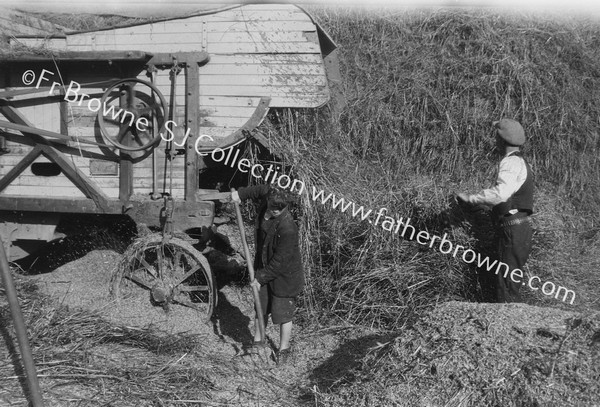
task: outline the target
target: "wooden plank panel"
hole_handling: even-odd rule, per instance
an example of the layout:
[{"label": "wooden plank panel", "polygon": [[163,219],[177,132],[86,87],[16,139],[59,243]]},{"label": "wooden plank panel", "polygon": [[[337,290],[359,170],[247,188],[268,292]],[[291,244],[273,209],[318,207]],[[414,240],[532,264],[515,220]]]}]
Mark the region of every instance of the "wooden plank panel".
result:
[{"label": "wooden plank panel", "polygon": [[[199,46],[202,42],[202,26],[197,24],[193,29],[185,30],[178,26],[173,31],[146,33],[138,33],[134,31],[128,33],[124,33],[117,31],[98,32],[92,36],[87,36],[69,37],[68,42],[69,46],[79,46],[83,45],[100,47],[104,48],[108,47],[113,48],[121,43],[132,44],[195,44]],[[244,43],[277,42],[306,42],[308,41],[303,31],[270,31],[266,32],[260,31],[243,32],[236,31],[232,32],[215,32],[207,33],[207,43],[235,42]]]},{"label": "wooden plank panel", "polygon": [[[181,41],[190,41],[193,36],[203,32],[203,21],[196,16],[195,21],[175,20],[112,30],[68,35],[66,39],[49,39],[46,46],[49,48],[77,50],[84,50],[93,45],[106,45],[117,46],[126,45],[126,48],[112,48],[116,49],[134,49],[133,44],[164,44],[160,37],[164,35],[172,41],[170,45],[177,44]],[[298,19],[292,20],[228,21],[224,19],[207,19],[205,24],[208,35],[216,34],[219,43],[218,34],[229,33],[253,33],[262,32],[266,33],[307,32],[313,32],[317,29],[307,15]],[[18,40],[37,47],[45,43],[43,39],[23,39]],[[202,42],[200,37],[196,43]],[[143,52],[144,49],[135,48]]]},{"label": "wooden plank panel", "polygon": [[22,196],[51,197],[75,197],[86,198],[78,188],[74,186],[71,188],[64,187],[44,186],[18,185],[9,185],[0,195],[5,196],[7,195]]},{"label": "wooden plank panel", "polygon": [[202,134],[206,128],[215,127],[222,127],[238,129],[240,127],[248,121],[249,117],[239,117],[223,116],[221,117],[211,117],[210,123],[213,125],[209,127],[202,125],[200,130]]},{"label": "wooden plank panel", "polygon": [[[0,162],[2,168],[11,167],[17,164],[23,159],[23,156],[19,155],[7,154],[8,155],[4,155],[0,156]],[[34,160],[34,162],[51,162],[46,157],[42,155]]]},{"label": "wooden plank panel", "polygon": [[[93,126],[89,126],[75,125],[75,123],[70,123],[69,128],[69,132],[70,136],[77,137],[85,139],[97,140],[94,133],[95,129]],[[77,121],[85,119],[95,122],[95,118],[87,116],[87,117],[81,116],[77,117]]]},{"label": "wooden plank panel", "polygon": [[263,7],[242,7],[231,9],[211,15],[200,16],[207,20],[212,20],[233,22],[237,21],[241,22],[252,21],[275,21],[279,22],[296,21],[310,21],[310,17],[298,8],[290,8],[289,10],[271,9],[267,6]]},{"label": "wooden plank panel", "polygon": [[[151,193],[153,189],[153,185],[152,178],[144,178],[134,177],[133,182],[133,189],[135,194]],[[184,188],[185,184],[183,180],[175,180],[174,178],[172,190],[180,190],[180,196],[183,196],[184,192]],[[157,192],[161,193],[164,191],[168,192],[171,188],[169,188],[169,182],[164,183],[160,179],[157,184],[158,184]]]},{"label": "wooden plank panel", "polygon": [[[173,188],[172,192],[172,196],[177,199],[184,199],[184,189],[177,188]],[[145,196],[149,196],[152,192],[152,188],[138,188],[136,191],[134,188],[135,194]],[[162,193],[163,191],[162,189],[159,189],[159,193]],[[168,188],[164,191],[169,193],[169,189]]]},{"label": "wooden plank panel", "polygon": [[297,42],[275,43],[247,43],[225,42],[220,42],[215,44],[208,44],[207,51],[212,54],[268,54],[293,53],[297,54],[318,53],[322,51],[319,45],[311,42]]},{"label": "wooden plank panel", "polygon": [[22,44],[31,47],[37,48],[42,47],[46,48],[59,50],[63,50],[67,49],[67,43],[65,38],[23,38],[18,36],[10,40],[10,44]]},{"label": "wooden plank panel", "polygon": [[[77,188],[66,176],[62,175],[52,177],[31,175],[22,175],[15,180],[11,185],[32,186],[39,186],[66,187],[71,188],[69,187]],[[119,184],[119,180],[118,177],[111,177],[104,176],[100,177],[93,177],[97,185],[103,189],[108,188],[118,188]]]},{"label": "wooden plank panel", "polygon": [[[148,195],[153,192],[152,179],[138,180],[140,179],[134,179],[133,190],[135,194],[141,194]],[[173,182],[173,186],[174,187],[170,188],[168,182],[163,185],[162,180],[158,184],[157,191],[155,191],[159,194],[165,192],[167,193],[171,190],[180,192],[176,196],[184,197],[184,182]]]},{"label": "wooden plank panel", "polygon": [[[163,40],[159,38],[154,40],[148,39],[143,42],[130,43],[116,42],[109,44],[101,44],[97,45],[91,38],[82,38],[80,44],[70,44],[69,49],[74,51],[81,50],[129,50],[133,48],[144,51],[167,52],[190,51],[196,51],[200,49],[201,45],[201,41],[187,41],[171,38]],[[247,43],[226,42],[208,43],[207,50],[210,54],[260,53],[319,53],[320,49],[319,45],[312,42],[301,42],[271,43],[255,43],[251,42]]]},{"label": "wooden plank panel", "polygon": [[[47,130],[56,132],[60,131],[60,106],[57,100],[53,102],[37,97],[32,97],[28,95],[20,95],[13,98],[11,102],[19,111],[26,118],[36,127]],[[5,116],[0,113],[0,118]],[[48,95],[43,94],[44,97]],[[17,132],[16,134],[21,134]]]},{"label": "wooden plank panel", "polygon": [[[140,168],[134,165],[134,178],[145,179],[152,179],[152,167],[144,168]],[[184,176],[184,168],[182,164],[181,166],[173,168],[173,180],[175,181],[179,180],[183,180]],[[160,168],[158,173],[160,179],[164,172],[164,168]],[[167,166],[167,179],[169,176],[169,170]]]},{"label": "wooden plank panel", "polygon": [[239,86],[259,86],[263,87],[284,86],[296,86],[297,92],[301,92],[303,87],[308,86],[327,86],[327,79],[325,76],[313,75],[240,75],[220,75],[215,74],[211,75],[200,75],[200,86],[234,85]]},{"label": "wooden plank panel", "polygon": [[[169,166],[168,160],[166,165],[165,162],[165,149],[166,145],[163,145],[162,148],[156,149],[153,151],[157,154],[158,160],[158,168],[160,169],[164,168],[165,165]],[[134,163],[134,170],[141,168],[152,168],[152,159],[150,155],[147,159]],[[184,163],[181,156],[179,155],[172,161],[174,170],[176,170],[179,168],[184,168]]]},{"label": "wooden plank panel", "polygon": [[214,32],[270,32],[293,31],[308,31],[306,32],[315,31],[315,26],[310,20],[302,21],[285,21],[283,24],[277,21],[250,21],[244,22],[212,21],[210,20],[206,22],[207,33]]},{"label": "wooden plank panel", "polygon": [[253,43],[257,43],[261,42],[266,43],[281,42],[279,43],[290,42],[307,42],[308,40],[303,31],[253,31],[235,32],[208,32],[206,37],[209,44],[222,43],[222,42]]},{"label": "wooden plank panel", "polygon": [[201,108],[208,106],[219,107],[217,106],[228,107],[242,107],[247,106],[256,108],[260,101],[260,97],[254,97],[220,96],[205,96],[201,94],[200,97],[200,104]]},{"label": "wooden plank panel", "polygon": [[[270,107],[292,107],[307,108],[320,106],[329,100],[329,89],[327,88],[319,94],[300,93],[284,95],[270,94],[271,100]],[[234,106],[244,105],[245,102],[250,103],[257,98],[249,95],[243,96],[208,95],[203,95],[201,90],[201,97],[200,95],[201,106],[227,106],[227,102]]]},{"label": "wooden plank panel", "polygon": [[[224,32],[237,31],[243,32],[252,31],[281,31],[283,26],[286,30],[309,31],[314,31],[314,26],[309,16],[299,9],[291,5],[249,5],[211,15],[199,16],[130,27],[126,27],[113,30],[116,35],[123,36],[134,34],[153,34],[168,33],[183,34],[193,32],[202,32],[201,27],[203,21],[207,21],[207,27],[210,31]],[[19,41],[25,44],[39,46],[42,42],[51,48],[63,49],[67,47],[65,39],[40,39],[20,38]],[[94,35],[89,33],[82,33],[68,36],[69,43],[73,38],[76,42],[79,38]]]},{"label": "wooden plank panel", "polygon": [[210,95],[219,96],[287,96],[291,98],[298,97],[297,95],[305,95],[307,94],[314,97],[327,92],[327,87],[321,86],[304,86],[300,87],[286,86],[246,86],[206,85],[206,84],[200,88],[201,95],[206,96]]},{"label": "wooden plank panel", "polygon": [[307,54],[259,54],[237,55],[225,55],[217,54],[211,55],[210,63],[200,68],[203,69],[209,66],[231,64],[238,64],[242,66],[256,64],[269,66],[276,64],[286,64],[299,65],[303,64],[314,65],[322,65],[322,58],[320,54],[312,53]]},{"label": "wooden plank panel", "polygon": [[2,161],[3,157],[9,156],[12,155],[17,156],[21,156],[24,154],[26,154],[33,149],[33,147],[19,143],[10,140],[6,140],[6,146],[9,151],[8,153],[0,155],[0,164]]},{"label": "wooden plank panel", "polygon": [[[268,94],[271,98],[270,107],[312,108],[321,106],[329,100],[329,91],[328,89],[320,94],[299,93],[279,95],[277,94]],[[215,99],[215,103],[224,104],[223,100],[231,98],[227,96],[209,95],[201,95],[201,101]],[[236,98],[238,103],[243,103],[243,101],[251,98],[251,96],[231,96]],[[214,103],[209,103],[209,105],[214,105]]]},{"label": "wooden plank panel", "polygon": [[[89,158],[81,157],[74,155],[68,156],[69,161],[85,174],[94,179],[110,177],[108,176],[92,176],[90,170]],[[14,156],[5,155],[0,158],[0,175],[4,175],[15,165],[22,160],[23,156],[19,155],[12,155]],[[47,163],[52,162],[43,155],[34,160],[34,163]],[[27,176],[38,177],[31,172],[31,168],[27,167],[22,174]],[[51,177],[39,177],[42,178],[53,178]]]},{"label": "wooden plank panel", "polygon": [[227,62],[213,60],[200,68],[200,77],[219,75],[229,75],[233,76],[242,75],[298,75],[325,76],[325,71],[323,65],[318,63],[308,64],[310,63],[271,63],[267,61],[262,62],[257,60],[251,62],[242,56],[228,56],[236,62],[226,63]]},{"label": "wooden plank panel", "polygon": [[[210,120],[210,117],[215,116],[222,116],[249,117],[252,115],[256,108],[251,106],[215,106],[201,105],[199,110],[200,114],[200,117]],[[177,107],[178,110],[182,109],[182,107]]]},{"label": "wooden plank panel", "polygon": [[271,22],[283,24],[287,27],[289,23],[300,22],[311,22],[310,17],[298,8],[291,8],[285,9],[267,6],[267,7],[244,6],[239,8],[225,11],[213,14],[177,19],[130,27],[118,28],[114,30],[118,35],[143,34],[202,32],[201,26],[204,20],[208,23],[223,23],[227,24],[238,23],[246,24],[251,23],[269,23]]},{"label": "wooden plank panel", "polygon": [[206,50],[211,54],[235,54],[239,53],[243,54],[284,53],[320,53],[320,45],[310,42],[271,43],[246,43],[224,42],[217,43],[209,43]]},{"label": "wooden plank panel", "polygon": [[256,107],[252,106],[233,107],[229,106],[201,106],[200,110],[201,116],[209,118],[216,117],[241,117],[250,118],[256,109]]},{"label": "wooden plank panel", "polygon": [[[157,36],[164,34],[185,34],[196,32],[201,33],[203,21],[220,24],[223,28],[221,32],[230,31],[226,29],[233,24],[249,25],[243,31],[249,31],[252,25],[256,25],[273,23],[280,28],[296,27],[293,23],[310,23],[314,27],[308,15],[296,8],[258,7],[250,7],[246,6],[235,10],[226,11],[216,14],[178,19],[130,27],[119,28],[112,30],[93,33],[85,33],[70,35],[68,39],[69,44],[76,44],[84,37],[92,38],[93,35],[105,35],[109,32],[116,36],[125,37],[138,35]],[[304,31],[303,26],[296,30]],[[131,43],[137,39],[132,39]]]},{"label": "wooden plank panel", "polygon": [[195,44],[198,48],[202,41],[201,32],[194,31],[176,32],[132,33],[119,35],[114,31],[97,32],[93,35],[77,36],[69,37],[68,40],[69,47],[79,47],[83,46],[90,47],[96,47],[96,49],[116,49],[123,45],[128,45],[128,49],[138,48],[142,45],[145,46],[151,44],[159,45],[170,44]]}]

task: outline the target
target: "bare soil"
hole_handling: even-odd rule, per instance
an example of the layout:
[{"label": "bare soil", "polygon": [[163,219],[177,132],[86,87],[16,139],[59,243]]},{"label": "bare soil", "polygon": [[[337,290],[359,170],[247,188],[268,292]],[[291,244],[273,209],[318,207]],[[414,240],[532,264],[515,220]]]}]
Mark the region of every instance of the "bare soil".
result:
[{"label": "bare soil", "polygon": [[[454,302],[440,304],[430,313],[411,327],[392,332],[381,332],[349,326],[341,320],[339,326],[321,326],[305,321],[301,311],[294,333],[294,355],[290,364],[277,367],[272,356],[278,344],[278,331],[270,324],[267,331],[269,346],[256,355],[249,355],[246,346],[252,339],[253,307],[250,289],[233,284],[225,285],[219,291],[218,305],[210,323],[203,323],[185,309],[174,308],[168,313],[146,301],[135,304],[116,304],[108,294],[110,277],[122,255],[110,250],[96,250],[51,272],[25,278],[36,282],[41,291],[50,297],[55,311],[50,311],[47,319],[58,319],[72,337],[53,337],[53,343],[46,344],[34,338],[34,352],[44,398],[47,406],[223,406],[329,406],[352,405],[377,406],[476,406],[492,405],[513,406],[600,406],[600,318],[597,313],[582,313],[518,304],[501,305]],[[18,383],[18,372],[14,346],[9,344],[9,335],[4,334],[8,348],[1,347],[0,383],[0,405],[26,406],[27,402]],[[45,337],[44,319],[34,319],[26,313],[33,336]],[[93,321],[94,326],[80,322],[88,313],[99,316],[104,322]],[[123,341],[115,340],[121,331],[132,338]],[[39,304],[24,304],[27,310],[44,305],[42,300]],[[165,339],[152,345],[151,335]],[[112,331],[108,337],[101,337],[106,330]],[[82,340],[95,336],[98,340]]]},{"label": "bare soil", "polygon": [[[177,363],[181,365],[200,366],[205,365],[214,388],[211,392],[211,398],[215,405],[301,405],[303,397],[310,399],[309,377],[316,367],[332,356],[342,339],[338,332],[347,330],[338,327],[328,328],[315,332],[308,332],[296,327],[294,345],[295,352],[289,366],[276,366],[273,350],[277,348],[279,340],[278,330],[270,323],[267,329],[268,346],[257,355],[249,355],[247,346],[253,339],[253,302],[250,288],[229,285],[219,289],[218,304],[210,323],[199,321],[193,310],[175,306],[167,313],[160,307],[151,305],[148,297],[139,297],[137,303],[123,302],[117,304],[109,295],[109,284],[112,273],[121,258],[120,254],[110,250],[96,250],[51,272],[30,277],[35,280],[41,291],[70,309],[83,309],[100,315],[111,324],[149,331],[165,336],[188,335],[201,342],[201,349],[183,354]],[[153,352],[130,346],[101,343],[87,350],[91,364],[113,365],[121,370],[134,369],[139,365],[152,360]],[[61,385],[61,395],[56,397],[52,392],[50,406],[63,406],[67,399],[74,400],[79,397],[85,406],[90,397],[87,386],[71,384],[65,388]],[[48,382],[42,379],[42,386]]]}]

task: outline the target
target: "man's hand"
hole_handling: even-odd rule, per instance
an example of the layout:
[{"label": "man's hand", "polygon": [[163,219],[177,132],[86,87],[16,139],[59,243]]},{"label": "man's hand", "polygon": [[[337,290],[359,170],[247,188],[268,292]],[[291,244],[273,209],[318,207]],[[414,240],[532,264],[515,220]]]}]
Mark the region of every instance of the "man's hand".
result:
[{"label": "man's hand", "polygon": [[463,202],[468,203],[469,201],[469,196],[467,194],[463,193],[457,193],[456,195],[457,199]]},{"label": "man's hand", "polygon": [[234,202],[241,203],[241,200],[237,191],[232,191],[231,194],[231,200]]},{"label": "man's hand", "polygon": [[257,290],[260,290],[261,286],[260,282],[256,279],[253,279],[250,283],[250,284],[252,287],[256,287]]}]

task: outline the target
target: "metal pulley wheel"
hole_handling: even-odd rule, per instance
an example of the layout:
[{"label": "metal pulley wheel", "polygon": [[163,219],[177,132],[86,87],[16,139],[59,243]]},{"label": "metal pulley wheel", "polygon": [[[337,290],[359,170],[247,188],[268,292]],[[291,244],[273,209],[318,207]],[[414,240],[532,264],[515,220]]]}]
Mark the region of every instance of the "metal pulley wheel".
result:
[{"label": "metal pulley wheel", "polygon": [[[160,134],[165,131],[167,112],[167,102],[156,86],[149,82],[134,78],[117,81],[105,91],[101,98],[101,107],[98,113],[98,119],[102,136],[110,143],[121,150],[128,151],[138,151],[145,150],[154,146],[160,141]],[[150,88],[145,91],[144,87]]]}]

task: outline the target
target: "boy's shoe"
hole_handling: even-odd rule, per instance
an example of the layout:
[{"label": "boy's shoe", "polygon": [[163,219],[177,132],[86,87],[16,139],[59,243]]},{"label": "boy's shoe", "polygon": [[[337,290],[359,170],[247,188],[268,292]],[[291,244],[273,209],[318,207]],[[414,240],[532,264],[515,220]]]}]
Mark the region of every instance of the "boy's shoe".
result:
[{"label": "boy's shoe", "polygon": [[277,356],[276,361],[278,366],[280,366],[288,364],[291,359],[292,353],[292,352],[291,348],[285,348],[287,349],[279,350],[276,355]]}]

